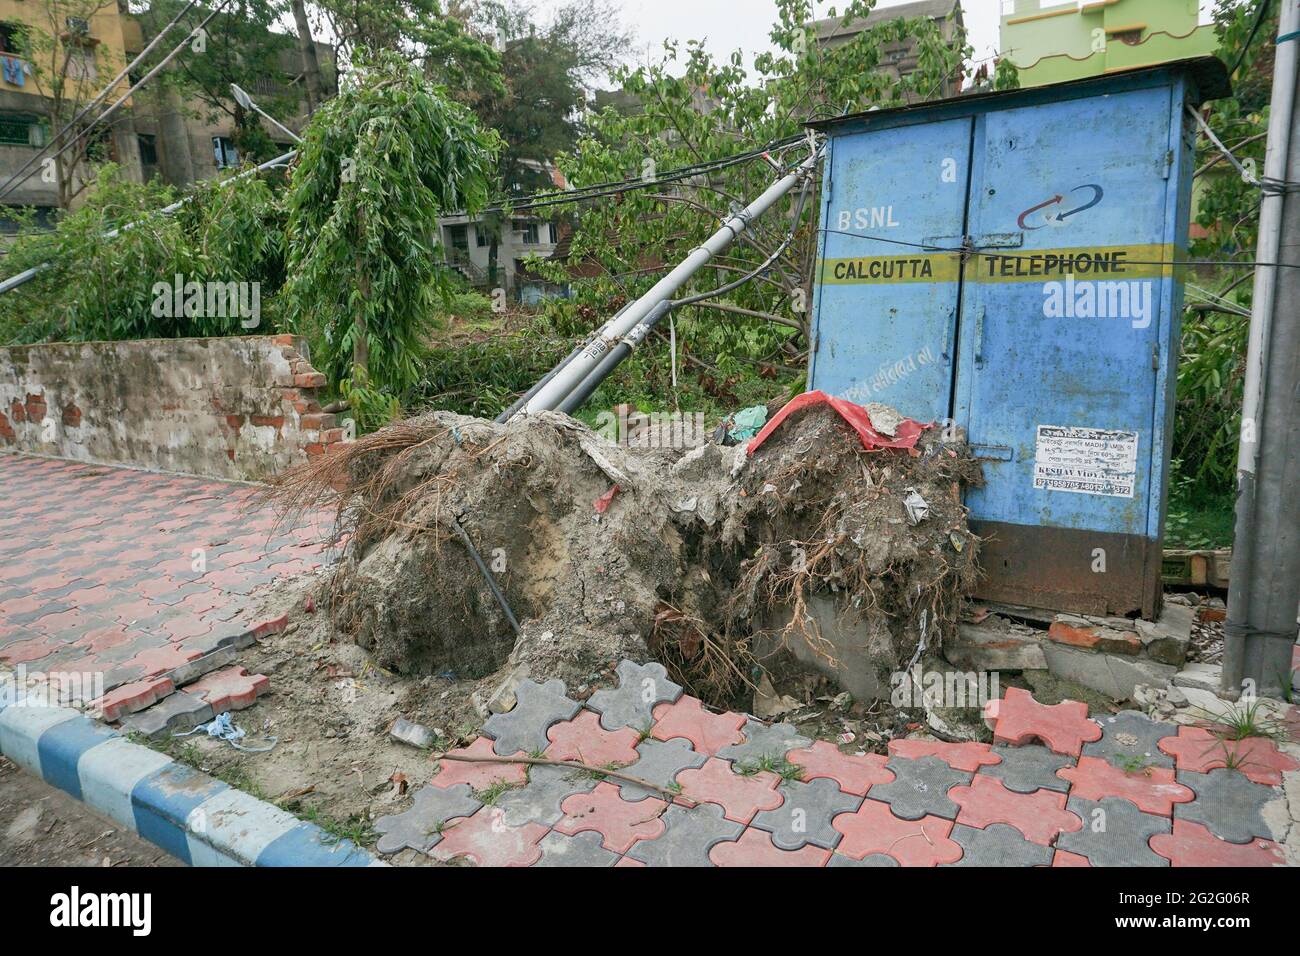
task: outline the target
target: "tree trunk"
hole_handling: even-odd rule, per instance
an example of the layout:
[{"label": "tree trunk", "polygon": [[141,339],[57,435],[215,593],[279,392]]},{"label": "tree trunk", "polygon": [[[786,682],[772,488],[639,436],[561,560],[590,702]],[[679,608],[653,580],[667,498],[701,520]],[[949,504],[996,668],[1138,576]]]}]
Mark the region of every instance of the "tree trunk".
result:
[{"label": "tree trunk", "polygon": [[292,0],[292,4],[304,74],[306,94],[309,115],[317,109],[322,99],[322,82],[315,44],[307,14],[304,0]]}]

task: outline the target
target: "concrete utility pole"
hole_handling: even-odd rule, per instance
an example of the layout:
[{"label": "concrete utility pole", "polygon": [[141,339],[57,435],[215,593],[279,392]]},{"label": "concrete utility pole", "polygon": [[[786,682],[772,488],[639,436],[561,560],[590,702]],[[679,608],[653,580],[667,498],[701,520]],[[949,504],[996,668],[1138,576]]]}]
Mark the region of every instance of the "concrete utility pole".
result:
[{"label": "concrete utility pole", "polygon": [[1238,490],[1221,690],[1233,700],[1248,691],[1275,697],[1289,684],[1300,609],[1300,415],[1300,268],[1288,267],[1300,264],[1300,193],[1283,184],[1300,183],[1300,116],[1295,109],[1300,77],[1300,0],[1282,0],[1277,41],[1256,260],[1281,266],[1256,266],[1238,458]]}]

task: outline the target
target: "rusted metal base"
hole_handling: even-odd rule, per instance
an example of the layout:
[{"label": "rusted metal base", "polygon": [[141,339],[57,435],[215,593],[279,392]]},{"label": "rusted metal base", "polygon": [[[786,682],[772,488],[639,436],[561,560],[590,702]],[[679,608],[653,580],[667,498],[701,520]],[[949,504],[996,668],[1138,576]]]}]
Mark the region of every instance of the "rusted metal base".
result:
[{"label": "rusted metal base", "polygon": [[975,592],[980,599],[1093,615],[1138,616],[1154,621],[1160,606],[1160,574],[1162,553],[1159,542],[1139,536],[1071,529],[971,520],[971,529],[981,537],[980,566],[983,576]]}]

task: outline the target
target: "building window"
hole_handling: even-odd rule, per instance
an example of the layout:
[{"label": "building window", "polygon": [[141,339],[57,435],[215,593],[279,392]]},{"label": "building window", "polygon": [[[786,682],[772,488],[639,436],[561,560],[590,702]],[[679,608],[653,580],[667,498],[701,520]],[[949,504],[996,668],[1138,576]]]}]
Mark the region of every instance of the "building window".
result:
[{"label": "building window", "polygon": [[73,80],[82,81],[95,81],[97,73],[94,49],[89,48],[68,49],[66,64],[66,77]]},{"label": "building window", "polygon": [[46,140],[46,129],[41,119],[31,115],[12,113],[0,113],[0,145],[40,147],[44,145]]},{"label": "building window", "polygon": [[158,161],[156,145],[156,136],[151,134],[138,134],[138,146],[140,157],[141,165],[156,165]]},{"label": "building window", "polygon": [[451,247],[458,250],[468,250],[468,227],[464,224],[453,225],[448,227],[448,234]]},{"label": "building window", "polygon": [[515,221],[514,228],[521,233],[521,240],[523,244],[528,245],[539,244],[539,234],[538,223],[534,222]]},{"label": "building window", "polygon": [[23,27],[19,24],[8,22],[0,22],[0,53],[11,54],[20,54],[24,52]]},{"label": "building window", "polygon": [[237,167],[239,163],[239,153],[232,140],[228,137],[214,136],[212,142],[215,162],[218,169]]},{"label": "building window", "polygon": [[476,246],[480,248],[488,247],[490,244],[490,239],[489,230],[480,223],[475,225]]}]

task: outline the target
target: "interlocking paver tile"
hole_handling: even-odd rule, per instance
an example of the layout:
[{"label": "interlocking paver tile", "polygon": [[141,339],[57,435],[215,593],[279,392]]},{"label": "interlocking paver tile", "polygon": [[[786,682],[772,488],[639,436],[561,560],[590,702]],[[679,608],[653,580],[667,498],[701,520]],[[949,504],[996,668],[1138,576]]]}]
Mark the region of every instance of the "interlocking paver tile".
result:
[{"label": "interlocking paver tile", "polygon": [[1271,786],[1281,785],[1283,772],[1300,769],[1300,763],[1279,751],[1275,743],[1266,737],[1247,737],[1239,740],[1223,739],[1204,727],[1181,726],[1176,737],[1169,737],[1161,741],[1160,748],[1174,760],[1179,771],[1205,773],[1217,768],[1232,767],[1255,783]]},{"label": "interlocking paver tile", "polygon": [[761,771],[748,775],[735,774],[728,762],[719,758],[708,758],[701,768],[682,770],[677,779],[682,789],[682,795],[695,802],[709,802],[723,806],[726,819],[746,824],[750,823],[758,811],[774,809],[782,804],[783,796],[776,790],[782,779],[773,772]]},{"label": "interlocking paver tile", "polygon": [[376,851],[382,854],[392,854],[408,848],[425,853],[442,839],[442,826],[451,819],[468,817],[481,807],[482,803],[473,795],[468,785],[462,784],[446,789],[424,787],[414,793],[412,807],[402,813],[380,817],[372,827],[380,836],[376,844]]},{"label": "interlocking paver tile", "polygon": [[594,831],[601,834],[603,846],[617,853],[625,853],[637,840],[658,838],[666,829],[661,817],[667,805],[666,801],[654,798],[631,802],[622,799],[618,788],[606,782],[600,782],[590,793],[580,793],[569,796],[562,803],[563,817],[553,826],[556,831],[572,836],[585,831]]},{"label": "interlocking paver tile", "polygon": [[874,786],[869,793],[869,798],[888,803],[896,815],[904,819],[915,820],[931,815],[955,819],[960,808],[950,797],[950,788],[971,783],[972,773],[954,769],[938,757],[927,756],[914,759],[891,757],[885,766],[896,776],[894,781]]},{"label": "interlocking paver tile", "polygon": [[541,765],[529,767],[527,784],[499,794],[494,806],[502,811],[504,823],[514,826],[533,821],[552,826],[563,817],[562,802],[571,795],[588,792],[595,788],[598,782],[594,777],[574,769]]},{"label": "interlocking paver tile", "polygon": [[887,804],[867,798],[854,813],[838,815],[832,824],[843,836],[835,851],[858,861],[874,854],[885,854],[906,866],[928,867],[958,861],[962,854],[961,846],[949,838],[954,821],[929,815],[918,821],[904,820],[894,815]]},{"label": "interlocking paver tile", "polygon": [[522,681],[516,690],[517,702],[513,710],[502,714],[494,714],[485,721],[481,732],[495,740],[494,749],[498,755],[511,755],[518,752],[537,753],[544,752],[550,742],[547,733],[551,725],[559,721],[573,719],[581,705],[565,696],[565,682],[554,677],[542,684],[529,680]]},{"label": "interlocking paver tile", "polygon": [[512,827],[501,822],[499,813],[489,806],[470,817],[449,821],[442,833],[442,838],[427,852],[436,859],[442,861],[464,858],[481,867],[529,867],[541,858],[540,840],[549,830],[544,825],[531,823]]},{"label": "interlocking paver tile", "polygon": [[160,646],[155,646],[139,652],[129,660],[124,662],[124,667],[128,669],[134,667],[140,668],[143,676],[149,677],[169,672],[174,668],[202,656],[200,651],[163,640]]},{"label": "interlocking paver tile", "polygon": [[977,828],[958,823],[953,827],[951,838],[962,847],[963,857],[955,863],[946,865],[963,867],[978,866],[1046,866],[1052,862],[1053,850],[1048,846],[1027,840],[1017,828],[1003,823],[994,823],[985,828]]},{"label": "interlocking paver tile", "polygon": [[976,772],[981,766],[997,764],[999,758],[988,743],[972,742],[952,743],[934,740],[904,738],[890,740],[888,744],[889,755],[913,759],[929,756],[938,757],[955,769],[971,772]]},{"label": "interlocking paver tile", "polygon": [[831,851],[811,845],[792,851],[779,848],[772,842],[771,834],[761,830],[748,828],[737,841],[717,843],[709,853],[710,860],[719,867],[824,867],[830,859]]},{"label": "interlocking paver tile", "polygon": [[1170,816],[1174,805],[1194,799],[1193,791],[1175,781],[1175,772],[1169,768],[1150,767],[1130,772],[1095,757],[1081,757],[1077,766],[1059,770],[1057,775],[1071,783],[1070,795],[1090,800],[1098,800],[1108,796],[1125,798],[1147,813]]},{"label": "interlocking paver tile", "polygon": [[1056,775],[1056,771],[1073,763],[1069,757],[1057,754],[1040,745],[1030,744],[1014,747],[998,744],[992,750],[1002,761],[982,768],[978,774],[997,778],[1010,790],[1020,793],[1030,793],[1039,789],[1057,790],[1063,792],[1069,790],[1069,783]]},{"label": "interlocking paver tile", "polygon": [[[625,773],[661,787],[670,787],[677,783],[677,776],[681,771],[702,766],[709,757],[692,749],[688,741],[677,739],[666,741],[647,739],[637,745],[638,761],[622,769]],[[655,794],[654,792],[628,782],[619,782],[619,786],[625,800],[636,801]]]},{"label": "interlocking paver tile", "polygon": [[1102,758],[1116,765],[1139,764],[1168,768],[1174,766],[1172,761],[1159,745],[1160,741],[1177,733],[1178,727],[1172,724],[1155,721],[1138,711],[1123,711],[1118,714],[1098,719],[1103,732],[1102,739],[1084,744],[1082,755]]},{"label": "interlocking paver tile", "polygon": [[[484,791],[497,784],[520,786],[527,782],[528,774],[527,765],[520,763],[479,762],[459,761],[440,758],[438,762],[439,770],[430,783],[437,788],[450,788],[460,784],[467,784],[477,791]],[[495,756],[493,741],[486,737],[479,737],[466,747],[452,750],[449,754],[483,757]]]},{"label": "interlocking paver tile", "polygon": [[1018,745],[1040,740],[1055,752],[1079,757],[1083,743],[1101,739],[1102,728],[1087,717],[1087,704],[1068,700],[1049,706],[1038,703],[1028,691],[1012,687],[1007,689],[1005,697],[988,701],[984,712],[985,720],[992,723],[996,742]]},{"label": "interlocking paver tile", "polygon": [[748,717],[742,728],[744,736],[743,742],[724,747],[718,751],[717,756],[734,762],[739,766],[754,765],[765,760],[783,760],[790,750],[808,747],[813,741],[799,733],[795,727],[787,723],[767,724]]},{"label": "interlocking paver tile", "polygon": [[757,813],[752,822],[752,826],[773,833],[773,843],[781,849],[796,850],[810,843],[833,850],[841,835],[831,824],[836,816],[857,809],[863,798],[841,791],[835,781],[823,777],[807,782],[787,781],[778,790],[785,800],[778,808]]},{"label": "interlocking paver tile", "polygon": [[1054,854],[1051,866],[1060,868],[1081,867],[1090,867],[1092,865],[1087,857],[1067,851],[1057,849]]},{"label": "interlocking paver tile", "polygon": [[543,754],[550,759],[578,761],[593,766],[604,767],[612,764],[625,765],[637,760],[636,746],[641,735],[635,728],[627,727],[610,732],[600,726],[598,715],[594,711],[582,710],[571,720],[553,724],[548,731],[549,744]]},{"label": "interlocking paver tile", "polygon": [[1008,789],[996,778],[977,773],[969,786],[954,787],[948,794],[961,808],[956,818],[957,823],[982,829],[996,823],[1011,825],[1030,841],[1047,846],[1051,845],[1060,833],[1078,829],[1080,825],[1078,818],[1066,810],[1066,794],[1049,790],[1037,790],[1030,793],[1020,793]]},{"label": "interlocking paver tile", "polygon": [[1282,790],[1252,782],[1246,775],[1231,769],[1222,768],[1203,773],[1178,771],[1176,780],[1194,790],[1195,798],[1193,802],[1178,804],[1174,809],[1174,819],[1203,824],[1216,838],[1233,843],[1247,843],[1256,838],[1270,839],[1275,835],[1265,822],[1261,812],[1266,804],[1282,798]]},{"label": "interlocking paver tile", "polygon": [[650,866],[669,867],[707,867],[713,865],[708,854],[717,843],[736,839],[744,829],[742,825],[723,819],[722,807],[712,804],[702,804],[691,809],[678,805],[670,806],[661,817],[665,828],[662,835],[653,840],[637,841],[625,856]]},{"label": "interlocking paver tile", "polygon": [[648,729],[653,721],[653,710],[656,705],[676,701],[682,694],[682,687],[669,680],[666,669],[661,664],[654,662],[642,665],[625,659],[617,667],[619,682],[618,689],[601,689],[592,694],[586,706],[601,715],[601,725],[607,730],[615,730],[630,726],[640,731]]},{"label": "interlocking paver tile", "polygon": [[857,867],[899,867],[900,863],[892,857],[881,853],[870,854],[860,860],[849,857],[839,852],[833,852],[827,866],[834,868]]},{"label": "interlocking paver tile", "polygon": [[1196,867],[1216,866],[1227,867],[1268,867],[1285,865],[1285,857],[1282,848],[1272,840],[1255,840],[1248,844],[1229,843],[1218,839],[1201,824],[1184,820],[1174,820],[1172,833],[1153,836],[1150,842],[1151,849],[1175,867],[1191,866]]},{"label": "interlocking paver tile", "polygon": [[712,756],[726,746],[740,742],[742,738],[741,728],[746,719],[743,715],[730,712],[714,714],[705,709],[701,701],[694,697],[684,696],[674,703],[657,705],[654,710],[655,723],[651,732],[655,739],[665,741],[675,738],[683,738],[689,741],[697,751]]},{"label": "interlocking paver tile", "polygon": [[1165,861],[1152,851],[1149,841],[1158,835],[1170,833],[1171,822],[1168,817],[1143,813],[1132,802],[1116,797],[1104,797],[1099,802],[1070,795],[1066,807],[1082,821],[1082,827],[1062,834],[1057,842],[1057,848],[1086,858],[1092,866],[1115,866],[1130,867],[1167,865]]},{"label": "interlocking paver tile", "polygon": [[253,705],[258,697],[270,690],[270,679],[264,675],[250,674],[244,667],[232,666],[206,674],[185,688],[189,693],[202,699],[211,705],[216,714],[247,708]]},{"label": "interlocking paver tile", "polygon": [[210,720],[215,715],[212,706],[206,701],[183,690],[178,690],[168,695],[157,703],[125,719],[122,724],[122,731],[150,736],[186,731]]},{"label": "interlocking paver tile", "polygon": [[886,783],[896,778],[886,765],[886,758],[878,754],[851,755],[842,753],[835,745],[825,741],[816,741],[810,747],[789,752],[787,760],[803,769],[802,779],[828,778],[834,780],[842,791],[862,796],[866,796],[872,785]]},{"label": "interlocking paver tile", "polygon": [[552,830],[538,843],[543,854],[534,867],[612,867],[620,860],[619,855],[602,847],[600,834],[595,832],[584,832],[571,837]]},{"label": "interlocking paver tile", "polygon": [[172,681],[166,677],[150,677],[144,680],[119,686],[109,691],[105,695],[90,702],[90,709],[95,712],[101,714],[104,720],[115,721],[125,715],[139,711],[154,704],[171,693],[173,689]]}]

